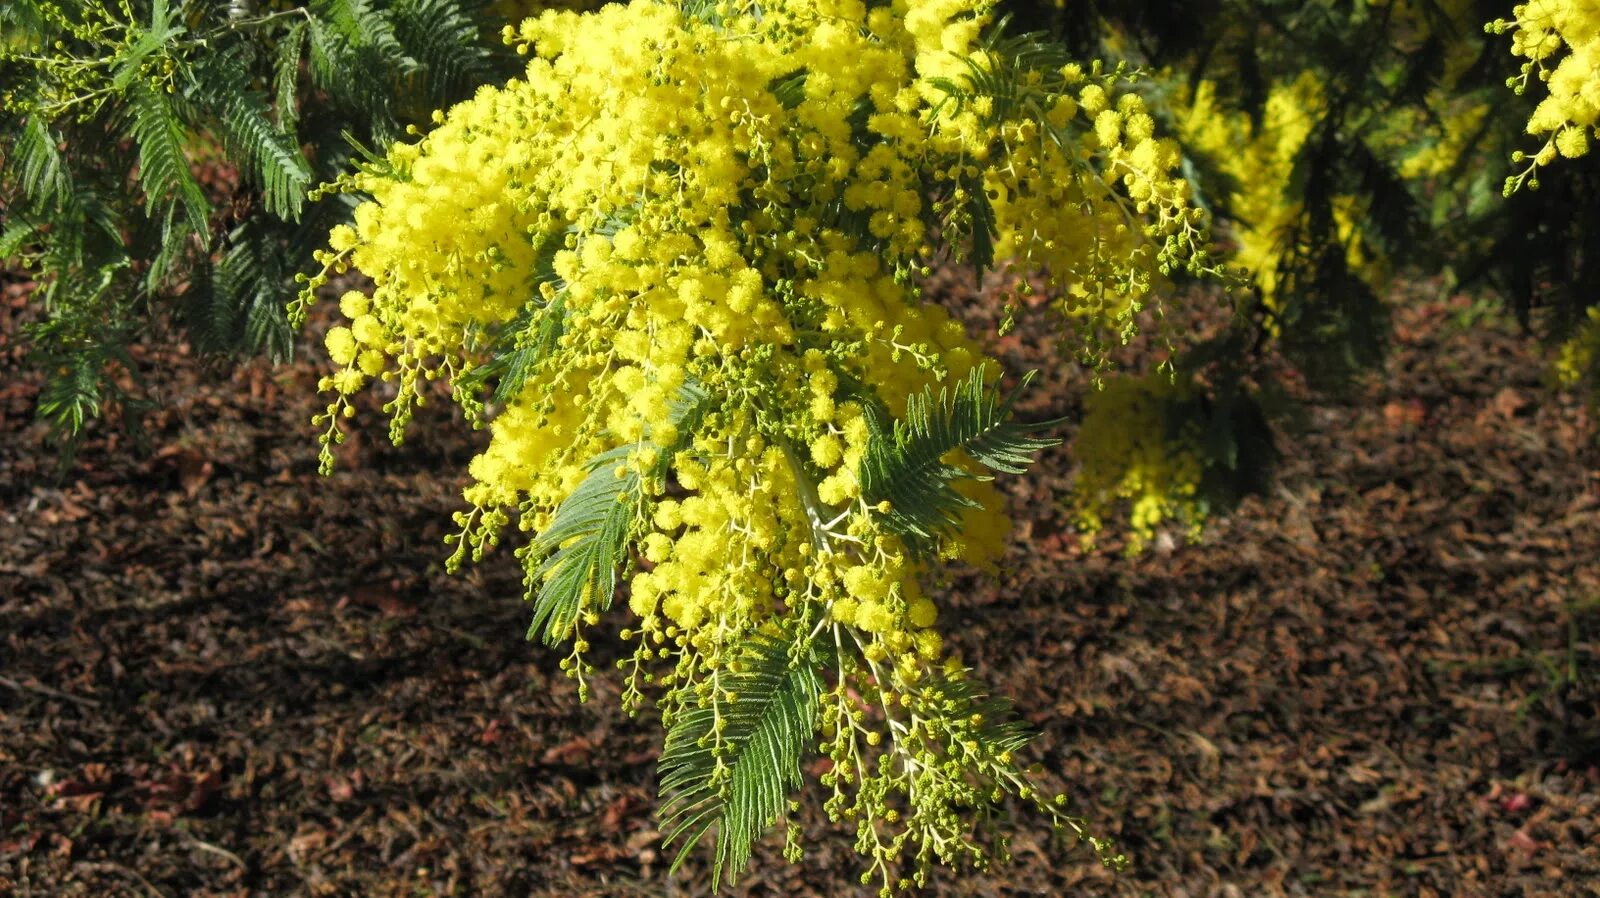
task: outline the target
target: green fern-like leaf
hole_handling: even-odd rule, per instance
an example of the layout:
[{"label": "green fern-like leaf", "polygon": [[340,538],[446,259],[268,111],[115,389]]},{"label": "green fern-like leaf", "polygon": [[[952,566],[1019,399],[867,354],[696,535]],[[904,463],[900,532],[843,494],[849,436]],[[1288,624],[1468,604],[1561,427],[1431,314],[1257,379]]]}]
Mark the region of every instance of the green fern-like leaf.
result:
[{"label": "green fern-like leaf", "polygon": [[280,243],[265,223],[257,220],[235,229],[217,267],[217,283],[230,308],[233,325],[225,351],[247,354],[263,353],[275,361],[286,361],[292,354],[293,336],[287,318],[285,301],[292,292]]},{"label": "green fern-like leaf", "polygon": [[[58,208],[47,210],[40,217],[51,226],[36,229],[28,240],[32,251],[25,263],[40,285],[34,294],[46,315],[57,316],[79,306],[79,298],[96,296],[102,272],[112,271],[125,267],[126,262],[119,222],[110,216],[93,190],[79,186]],[[47,334],[36,338],[42,348],[54,337]],[[24,221],[23,210],[18,209],[17,223]]]},{"label": "green fern-like leaf", "polygon": [[143,79],[134,79],[126,96],[132,134],[139,150],[139,179],[150,201],[148,211],[153,217],[168,204],[178,204],[190,228],[197,233],[206,233],[209,210],[204,193],[192,173],[184,153],[187,134],[168,98]]},{"label": "green fern-like leaf", "polygon": [[676,441],[663,445],[658,443],[659,450],[654,468],[649,472],[651,478],[658,481],[666,477],[670,470],[674,456],[691,445],[695,434],[716,402],[716,398],[692,378],[686,378],[673,399],[669,410],[668,419],[677,430]]},{"label": "green fern-like leaf", "polygon": [[[950,103],[959,112],[984,99],[987,109],[982,118],[988,126],[1023,117],[1030,118],[1061,145],[1076,145],[1076,139],[1065,131],[1075,125],[1058,126],[1052,123],[1045,100],[1066,89],[1059,70],[1071,60],[1071,55],[1059,42],[1040,32],[1007,34],[1009,19],[1004,17],[989,28],[982,43],[986,52],[982,57],[964,60],[965,72],[957,78],[935,77],[929,83],[945,94],[938,108]],[[998,230],[995,213],[980,176],[962,178],[949,186],[962,188],[968,197],[964,203],[947,205],[945,215],[934,222],[948,240],[963,236],[971,240],[970,259],[979,281],[995,264]]]},{"label": "green fern-like leaf", "polygon": [[933,551],[940,537],[958,525],[960,511],[975,504],[952,488],[954,482],[977,475],[944,459],[957,450],[991,470],[1021,474],[1032,462],[1034,453],[1060,441],[1033,435],[1058,424],[1054,421],[1031,424],[1010,420],[1015,400],[1034,376],[1031,371],[1008,396],[986,387],[981,369],[976,369],[952,391],[942,388],[936,398],[930,390],[909,397],[904,419],[889,428],[878,410],[868,408],[872,435],[858,472],[864,498],[873,505],[886,501],[891,505],[884,521],[918,554]]},{"label": "green fern-like leaf", "polygon": [[930,80],[959,111],[980,97],[989,99],[989,109],[983,120],[990,125],[1013,118],[1025,110],[1041,119],[1040,110],[1029,105],[1037,100],[1042,86],[1059,86],[1061,68],[1072,60],[1072,55],[1065,47],[1045,34],[1036,32],[1007,34],[1008,19],[1001,19],[989,28],[983,42],[986,53],[981,57],[964,60],[966,71],[960,79],[940,77]]},{"label": "green fern-like leaf", "polygon": [[22,249],[34,236],[36,232],[36,227],[33,223],[22,220],[7,222],[0,234],[0,263],[18,255]]},{"label": "green fern-like leaf", "polygon": [[995,242],[998,238],[998,226],[996,216],[989,198],[980,181],[972,186],[967,210],[971,223],[970,234],[972,245],[971,260],[980,288],[985,272],[993,268],[995,259]]},{"label": "green fern-like leaf", "polygon": [[539,363],[554,350],[564,328],[564,303],[559,299],[552,303],[518,341],[515,349],[495,359],[499,381],[492,396],[496,402],[506,402],[519,393],[537,368]]},{"label": "green fern-like leaf", "polygon": [[313,83],[333,100],[336,106],[358,113],[366,122],[371,137],[384,146],[402,137],[399,118],[404,84],[422,65],[408,53],[396,34],[392,11],[382,10],[368,0],[319,0],[310,5],[312,15],[308,21],[309,59]]},{"label": "green fern-like leaf", "polygon": [[252,88],[249,79],[250,61],[239,51],[225,51],[213,55],[197,66],[193,98],[216,123],[223,142],[233,156],[241,160],[261,188],[267,211],[281,219],[297,220],[314,176],[292,132],[287,132],[274,122],[271,108],[264,96]]},{"label": "green fern-like leaf", "polygon": [[292,337],[284,302],[291,290],[280,237],[265,219],[255,218],[235,228],[225,237],[225,246],[215,260],[203,259],[187,290],[176,297],[179,317],[192,344],[204,353],[242,356],[264,354],[275,361],[287,360],[292,354]]},{"label": "green fern-like leaf", "polygon": [[231,298],[220,286],[215,264],[209,259],[198,260],[188,289],[174,297],[176,317],[183,328],[189,342],[199,351],[207,354],[220,352],[230,345],[235,323]]},{"label": "green fern-like leaf", "polygon": [[[34,269],[41,275],[43,309],[50,316],[87,314],[92,317],[100,313],[82,311],[96,309],[113,282],[132,265],[123,231],[124,223],[104,197],[90,186],[79,185],[50,215],[52,227],[36,233],[39,245]],[[111,322],[98,320],[95,327],[102,333]],[[41,336],[41,346],[52,338]]]},{"label": "green fern-like leaf", "polygon": [[305,21],[295,21],[284,33],[277,43],[273,64],[273,85],[274,105],[279,128],[286,134],[295,134],[299,120],[299,88],[302,58],[306,42],[308,26]]},{"label": "green fern-like leaf", "polygon": [[59,149],[60,139],[43,119],[37,116],[30,116],[17,135],[12,148],[11,166],[17,178],[17,185],[30,202],[42,207],[55,205],[68,199],[72,194],[73,186],[66,162]]},{"label": "green fern-like leaf", "polygon": [[997,754],[1004,752],[1017,752],[1026,746],[1032,737],[1030,730],[1017,716],[1012,701],[1002,696],[987,694],[979,683],[969,677],[970,671],[965,671],[958,677],[939,671],[932,675],[929,688],[937,690],[952,719],[960,720],[972,740]]},{"label": "green fern-like leaf", "polygon": [[436,102],[463,95],[474,86],[488,80],[491,73],[490,54],[478,39],[480,24],[464,12],[460,0],[400,0],[393,7],[394,34],[406,57],[416,60],[420,66],[418,73],[425,87],[423,101]]},{"label": "green fern-like leaf", "polygon": [[712,888],[716,889],[725,870],[731,881],[749,860],[753,842],[786,815],[788,795],[802,784],[800,761],[814,733],[822,684],[813,650],[782,636],[755,634],[746,642],[738,671],[721,683],[734,697],[679,712],[668,732],[659,765],[663,803],[660,811],[666,844],[682,843],[673,865],[674,871],[714,826],[717,832]]},{"label": "green fern-like leaf", "polygon": [[152,294],[158,291],[189,248],[189,232],[179,224],[179,211],[174,207],[168,205],[163,216],[156,243],[155,251],[149,258],[149,264],[144,277],[144,289]]},{"label": "green fern-like leaf", "polygon": [[[399,63],[407,59],[404,47],[398,39],[392,19],[368,0],[323,0],[314,5],[319,16],[332,25],[338,35],[352,47],[371,47],[389,60]],[[413,67],[417,64],[415,60],[409,60],[409,65]]]},{"label": "green fern-like leaf", "polygon": [[[357,0],[325,0],[311,5],[312,15],[307,21],[308,64],[312,84],[327,95],[333,107],[362,116],[368,133],[379,145],[386,145],[402,136],[396,112],[396,71],[413,69],[416,62],[392,57],[368,38],[360,23],[370,20],[393,40],[392,28],[366,4]],[[396,43],[394,57],[404,56]],[[333,141],[323,140],[318,143],[331,146]]]},{"label": "green fern-like leaf", "polygon": [[[529,588],[535,607],[528,634],[530,639],[541,633],[546,644],[556,644],[569,636],[579,614],[587,610],[605,611],[611,604],[634,525],[643,512],[646,499],[645,481],[629,462],[629,456],[650,444],[628,444],[593,457],[586,466],[590,473],[559,506],[550,524],[527,549],[535,557],[546,557],[541,566],[529,574]],[[647,473],[654,482],[664,477],[673,456],[690,442],[712,400],[710,394],[693,382],[685,382],[674,401],[668,417],[678,431],[672,444],[657,447],[656,463]]]},{"label": "green fern-like leaf", "polygon": [[223,111],[223,134],[239,148],[254,170],[260,182],[268,211],[279,217],[291,220],[297,220],[313,176],[309,166],[289,135],[276,128],[269,117],[269,107],[255,94],[241,94],[233,97]]},{"label": "green fern-like leaf", "polygon": [[1416,242],[1423,229],[1420,204],[1395,166],[1375,153],[1365,143],[1352,142],[1344,165],[1354,170],[1346,177],[1356,182],[1355,195],[1365,199],[1364,220],[1370,227],[1364,230],[1377,250],[1390,258],[1395,258]]},{"label": "green fern-like leaf", "polygon": [[610,606],[618,580],[618,568],[625,555],[628,538],[643,501],[640,475],[625,462],[637,446],[629,445],[600,454],[589,462],[590,473],[558,508],[550,526],[538,536],[531,549],[538,554],[551,553],[536,573],[538,589],[534,599],[534,615],[528,634],[530,639],[541,631],[546,644],[555,645],[569,636],[580,613],[587,608],[602,611]]},{"label": "green fern-like leaf", "polygon": [[787,75],[776,77],[768,84],[768,88],[781,105],[786,109],[793,109],[799,106],[804,99],[804,89],[808,79],[808,72],[803,68]]},{"label": "green fern-like leaf", "polygon": [[[505,403],[518,394],[543,361],[556,346],[556,342],[565,330],[566,318],[564,297],[565,283],[554,271],[554,258],[561,244],[555,240],[549,240],[539,248],[533,265],[532,296],[511,322],[491,335],[489,342],[495,348],[491,359],[470,373],[468,381],[477,387],[494,380],[493,401]],[[555,297],[546,302],[538,288],[547,283],[554,287]]]},{"label": "green fern-like leaf", "polygon": [[56,360],[57,365],[42,385],[36,408],[38,416],[49,423],[54,433],[69,437],[79,434],[90,419],[99,416],[102,403],[101,389],[105,383],[100,370],[100,360],[91,353],[82,353]]}]

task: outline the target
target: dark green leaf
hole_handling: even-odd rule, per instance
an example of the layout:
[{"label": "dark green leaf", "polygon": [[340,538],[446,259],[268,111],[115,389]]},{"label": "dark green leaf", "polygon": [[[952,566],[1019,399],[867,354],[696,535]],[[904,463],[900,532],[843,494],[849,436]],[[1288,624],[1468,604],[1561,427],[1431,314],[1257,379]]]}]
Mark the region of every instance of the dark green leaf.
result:
[{"label": "dark green leaf", "polygon": [[188,135],[167,97],[142,79],[134,82],[128,92],[127,99],[132,133],[139,150],[139,178],[150,201],[148,212],[152,218],[169,203],[180,207],[190,228],[197,233],[206,234],[209,208],[203,192],[191,171],[185,151]]},{"label": "dark green leaf", "polygon": [[986,468],[1007,473],[1021,473],[1033,462],[1033,454],[1060,441],[1033,436],[1059,422],[1021,423],[1010,420],[1015,400],[1034,376],[1031,371],[1008,396],[986,387],[980,367],[952,391],[942,387],[936,398],[930,390],[909,397],[904,419],[894,423],[892,431],[877,411],[868,411],[872,434],[859,470],[863,498],[870,504],[891,503],[884,522],[920,554],[932,551],[941,536],[958,526],[960,511],[974,504],[951,487],[955,481],[977,476],[944,458],[959,450]]},{"label": "dark green leaf", "polygon": [[718,832],[711,888],[718,888],[724,870],[732,881],[748,861],[754,841],[786,815],[788,795],[802,784],[800,761],[814,734],[822,685],[813,651],[789,638],[756,633],[744,644],[738,672],[723,678],[721,685],[735,695],[731,700],[715,698],[703,706],[688,708],[678,714],[667,736],[659,766],[663,802],[660,813],[665,844],[682,843],[672,866],[675,870],[713,826]]}]

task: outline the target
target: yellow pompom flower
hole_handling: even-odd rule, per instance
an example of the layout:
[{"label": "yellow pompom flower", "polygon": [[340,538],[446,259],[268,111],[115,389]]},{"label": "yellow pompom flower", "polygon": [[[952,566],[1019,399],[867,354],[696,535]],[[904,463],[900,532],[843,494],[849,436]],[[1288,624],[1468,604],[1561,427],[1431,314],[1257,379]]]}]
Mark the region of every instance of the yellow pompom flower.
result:
[{"label": "yellow pompom flower", "polygon": [[344,252],[353,248],[357,242],[357,236],[355,230],[347,225],[337,225],[331,231],[329,237],[329,247],[337,252]]},{"label": "yellow pompom flower", "polygon": [[387,357],[380,351],[373,349],[367,349],[360,352],[356,360],[357,366],[361,372],[369,377],[377,377],[385,370],[387,363]]},{"label": "yellow pompom flower", "polygon": [[1498,19],[1487,27],[1492,33],[1512,33],[1511,52],[1525,59],[1520,76],[1509,82],[1520,96],[1537,81],[1545,95],[1532,112],[1527,125],[1528,135],[1546,140],[1542,147],[1526,156],[1529,165],[1506,180],[1506,194],[1537,181],[1537,170],[1554,162],[1557,157],[1576,158],[1587,155],[1591,138],[1600,136],[1600,3],[1595,0],[1532,0],[1514,6],[1511,19]]},{"label": "yellow pompom flower", "polygon": [[384,335],[382,326],[374,315],[364,314],[355,318],[351,326],[350,331],[356,342],[369,347],[380,347],[384,341]]},{"label": "yellow pompom flower", "polygon": [[[1051,290],[1062,329],[1085,337],[1087,359],[1134,335],[1134,313],[1159,301],[1166,272],[1207,269],[1205,226],[1179,174],[1180,158],[1138,99],[1099,67],[1019,72],[990,48],[991,0],[903,0],[870,8],[857,0],[784,0],[703,8],[637,0],[584,13],[549,12],[521,22],[507,35],[528,58],[523,76],[438,113],[434,129],[339,182],[365,198],[325,259],[370,277],[371,291],[340,300],[348,325],[328,348],[344,369],[326,382],[339,397],[380,376],[396,437],[436,377],[489,439],[471,464],[451,567],[483,555],[513,522],[532,537],[517,549],[540,636],[574,648],[564,670],[585,683],[584,635],[625,593],[638,648],[625,701],[638,708],[649,682],[666,717],[681,722],[724,707],[752,652],[775,639],[832,665],[814,713],[835,715],[829,751],[849,778],[829,813],[876,822],[887,839],[863,847],[884,875],[897,863],[976,862],[990,856],[956,810],[1023,781],[1015,763],[957,747],[978,737],[954,708],[976,700],[934,631],[938,607],[922,593],[945,561],[992,569],[1005,552],[1010,521],[983,464],[950,446],[934,488],[949,508],[897,507],[901,493],[872,483],[875,460],[907,450],[883,429],[916,417],[912,399],[995,382],[1001,369],[948,311],[923,296],[918,280],[948,250],[980,264],[1036,274]],[[1016,95],[988,94],[981,70],[1016,79]],[[737,749],[719,732],[705,733],[717,758]],[[882,720],[855,721],[864,701]]]},{"label": "yellow pompom flower", "polygon": [[370,308],[370,302],[366,294],[353,290],[342,294],[339,305],[340,312],[346,319],[353,320],[367,314]]},{"label": "yellow pompom flower", "polygon": [[357,350],[357,342],[349,327],[336,326],[329,329],[324,338],[324,344],[332,361],[338,365],[349,365],[355,359]]}]

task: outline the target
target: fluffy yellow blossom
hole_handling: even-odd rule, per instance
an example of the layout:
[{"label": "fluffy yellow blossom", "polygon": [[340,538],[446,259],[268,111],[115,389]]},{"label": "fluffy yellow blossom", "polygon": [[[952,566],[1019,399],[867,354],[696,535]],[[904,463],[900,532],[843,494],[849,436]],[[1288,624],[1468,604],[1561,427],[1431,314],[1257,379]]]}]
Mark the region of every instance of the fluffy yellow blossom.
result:
[{"label": "fluffy yellow blossom", "polygon": [[[353,383],[382,377],[398,436],[427,379],[448,379],[467,414],[490,430],[486,449],[471,462],[454,565],[492,549],[512,521],[532,538],[518,549],[539,635],[575,647],[565,669],[584,680],[583,633],[625,593],[638,646],[626,701],[637,707],[648,672],[668,719],[720,707],[753,647],[780,636],[832,669],[817,711],[838,765],[835,817],[873,820],[900,835],[862,847],[885,872],[904,852],[918,864],[986,857],[956,811],[1021,781],[1012,761],[962,747],[984,733],[951,709],[977,701],[934,630],[938,607],[922,593],[943,561],[993,568],[1003,553],[1010,520],[980,461],[941,447],[949,477],[932,488],[949,507],[929,509],[872,480],[918,398],[995,379],[1001,370],[945,309],[923,298],[917,281],[942,253],[1037,273],[1050,285],[1072,333],[1132,335],[1131,317],[1174,267],[1204,267],[1202,223],[1178,174],[1179,155],[1135,97],[1099,68],[1019,73],[1016,93],[983,94],[974,70],[1014,71],[982,38],[992,20],[989,0],[903,0],[870,8],[859,0],[786,0],[689,6],[635,0],[586,13],[546,12],[508,32],[529,60],[523,76],[440,113],[435,129],[340,182],[367,197],[325,261],[367,274],[371,292],[343,299],[331,428]],[[868,743],[897,760],[856,764]],[[856,720],[863,699],[885,718],[874,724]],[[909,817],[886,818],[891,793]]]},{"label": "fluffy yellow blossom", "polygon": [[352,394],[360,390],[365,384],[365,379],[360,371],[348,368],[334,373],[331,377],[331,389],[342,395]]},{"label": "fluffy yellow blossom", "polygon": [[326,333],[324,343],[331,360],[338,365],[349,365],[355,358],[357,350],[357,343],[349,327],[335,326]]},{"label": "fluffy yellow blossom", "polygon": [[370,308],[370,301],[365,293],[355,290],[351,290],[342,295],[340,301],[340,312],[346,319],[353,320],[367,314]]},{"label": "fluffy yellow blossom", "polygon": [[329,247],[337,252],[343,252],[351,249],[356,245],[357,235],[353,228],[346,225],[338,225],[333,228],[329,236]]},{"label": "fluffy yellow blossom", "polygon": [[1550,164],[1558,157],[1575,158],[1587,155],[1591,138],[1600,136],[1600,0],[1530,0],[1514,7],[1511,20],[1498,20],[1487,26],[1492,33],[1512,32],[1511,53],[1524,58],[1521,75],[1509,83],[1521,95],[1536,81],[1542,84],[1543,97],[1530,115],[1527,126],[1528,135],[1546,140],[1540,149],[1526,156],[1529,165],[1506,181],[1507,194],[1526,184],[1537,187],[1537,169]]},{"label": "fluffy yellow blossom", "polygon": [[1592,379],[1600,369],[1600,306],[1588,308],[1586,318],[1577,329],[1573,336],[1561,345],[1554,366],[1554,371],[1559,382],[1566,386],[1573,386],[1587,379]]},{"label": "fluffy yellow blossom", "polygon": [[1202,523],[1205,513],[1197,494],[1204,467],[1198,452],[1186,435],[1170,433],[1168,406],[1182,397],[1183,388],[1163,374],[1142,377],[1120,376],[1109,379],[1103,388],[1087,397],[1084,416],[1073,449],[1080,466],[1074,490],[1076,514],[1081,528],[1091,535],[1101,528],[1106,511],[1119,502],[1127,502],[1131,510],[1131,551],[1139,551],[1163,523],[1172,518],[1192,529]]},{"label": "fluffy yellow blossom", "polygon": [[369,377],[380,376],[387,366],[387,359],[379,350],[367,349],[360,352],[356,359],[357,366],[363,374]]},{"label": "fluffy yellow blossom", "polygon": [[356,316],[349,330],[355,341],[365,346],[372,347],[381,346],[384,341],[383,327],[375,316],[368,314]]}]

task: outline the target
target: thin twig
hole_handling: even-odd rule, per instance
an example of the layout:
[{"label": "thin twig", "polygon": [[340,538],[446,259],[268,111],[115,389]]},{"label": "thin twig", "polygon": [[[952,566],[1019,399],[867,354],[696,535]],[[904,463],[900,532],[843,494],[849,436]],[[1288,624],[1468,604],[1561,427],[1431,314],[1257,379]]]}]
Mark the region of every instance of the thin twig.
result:
[{"label": "thin twig", "polygon": [[72,702],[90,708],[97,708],[101,705],[98,701],[78,696],[37,683],[25,683],[0,675],[0,684],[21,692],[32,692]]},{"label": "thin twig", "polygon": [[194,847],[219,856],[230,861],[243,869],[248,869],[248,865],[236,854],[226,849],[191,836],[190,840]]},{"label": "thin twig", "polygon": [[144,876],[134,869],[118,863],[109,861],[79,861],[78,866],[93,870],[99,870],[118,873],[136,880],[143,885],[148,894],[157,898],[166,898],[165,894]]}]

